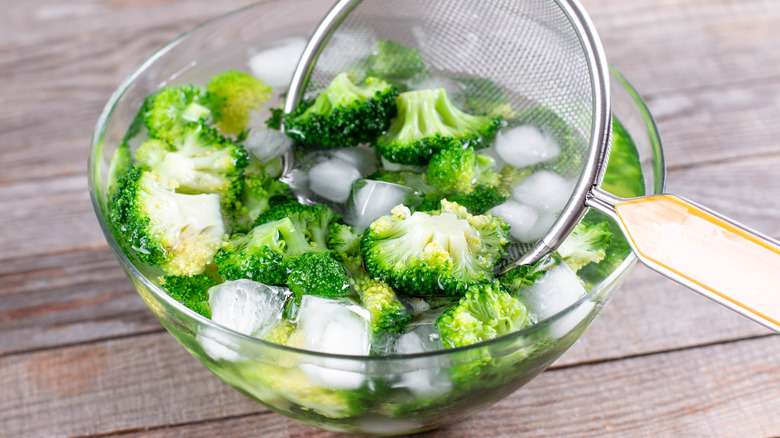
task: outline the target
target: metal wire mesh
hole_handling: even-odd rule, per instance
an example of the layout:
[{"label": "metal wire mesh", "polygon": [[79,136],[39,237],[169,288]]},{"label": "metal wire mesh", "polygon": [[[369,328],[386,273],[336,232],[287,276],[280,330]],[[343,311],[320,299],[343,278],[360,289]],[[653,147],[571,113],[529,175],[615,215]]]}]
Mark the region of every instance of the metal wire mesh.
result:
[{"label": "metal wire mesh", "polygon": [[[392,40],[419,51],[435,78],[441,83],[457,84],[470,79],[480,78],[488,81],[473,81],[468,90],[470,99],[496,99],[497,85],[515,113],[527,115],[524,122],[536,125],[553,137],[566,139],[568,159],[557,162],[553,170],[567,178],[578,178],[587,167],[599,164],[588,158],[593,140],[594,107],[591,71],[581,35],[561,6],[553,0],[386,0],[351,1],[348,13],[340,19],[322,45],[302,93],[303,98],[311,97],[326,87],[338,73],[358,69],[360,60],[370,55],[378,40]],[[523,245],[512,249],[522,254],[533,246]],[[569,209],[569,221],[578,219],[576,209]]]}]

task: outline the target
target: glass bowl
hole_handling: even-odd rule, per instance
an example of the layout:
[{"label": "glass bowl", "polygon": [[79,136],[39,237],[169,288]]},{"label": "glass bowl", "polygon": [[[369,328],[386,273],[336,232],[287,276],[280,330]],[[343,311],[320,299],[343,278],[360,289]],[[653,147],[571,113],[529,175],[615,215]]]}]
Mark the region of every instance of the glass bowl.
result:
[{"label": "glass bowl", "polygon": [[[246,70],[248,59],[256,52],[290,36],[307,38],[330,5],[320,0],[284,0],[259,3],[205,23],[171,42],[138,67],[117,89],[106,106],[95,128],[89,162],[89,186],[94,209],[107,241],[136,290],[165,328],[194,356],[219,377],[244,394],[276,412],[305,423],[333,431],[385,435],[420,432],[449,424],[488,406],[515,391],[548,367],[581,336],[604,307],[637,260],[632,254],[582,298],[564,310],[521,331],[472,346],[404,356],[372,357],[341,356],[299,350],[266,342],[228,330],[199,315],[168,296],[124,254],[108,223],[107,190],[111,159],[146,96],[162,86],[191,83],[203,85],[210,76],[228,69]],[[616,70],[612,69],[613,110],[637,144],[646,185],[653,194],[663,191],[664,163],[656,126],[638,94]]]}]

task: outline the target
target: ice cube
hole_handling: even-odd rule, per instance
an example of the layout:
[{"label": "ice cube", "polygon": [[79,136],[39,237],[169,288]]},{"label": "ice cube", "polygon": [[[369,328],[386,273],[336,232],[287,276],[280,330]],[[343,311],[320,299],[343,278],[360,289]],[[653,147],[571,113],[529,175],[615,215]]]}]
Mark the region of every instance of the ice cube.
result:
[{"label": "ice cube", "polygon": [[[419,369],[398,374],[400,379],[392,386],[398,388],[405,388],[418,397],[434,397],[445,393],[451,390],[451,382],[445,368],[438,367],[430,360],[421,360]],[[443,348],[435,323],[435,318],[417,326],[400,337],[396,343],[396,354],[411,354],[435,351]]]},{"label": "ice cube", "polygon": [[556,157],[560,154],[560,147],[554,139],[537,128],[530,125],[521,125],[515,127],[500,131],[496,137],[495,148],[498,155],[508,164],[517,168],[521,168],[548,161]]},{"label": "ice cube", "polygon": [[[295,332],[290,337],[296,347],[308,350],[334,354],[359,356],[368,355],[370,346],[369,314],[367,310],[348,299],[330,299],[309,295],[303,295],[296,317],[297,324]],[[355,363],[342,361],[338,359],[322,358],[313,363],[299,364],[300,368],[308,377],[313,384],[336,389],[357,389],[364,383],[364,374],[358,370],[342,369]]]},{"label": "ice cube", "polygon": [[311,197],[311,191],[309,188],[309,178],[308,174],[304,169],[296,168],[281,177],[280,181],[286,183],[296,195],[307,199]]},{"label": "ice cube", "polygon": [[359,180],[353,185],[352,196],[349,201],[345,221],[359,232],[365,230],[373,221],[382,216],[388,215],[395,206],[415,200],[418,195],[416,191],[409,187],[397,184],[380,181],[368,180]]},{"label": "ice cube", "polygon": [[434,321],[431,323],[418,325],[408,332],[399,337],[397,341],[395,350],[397,354],[411,354],[435,351],[443,348],[441,340]]},{"label": "ice cube", "polygon": [[300,348],[333,354],[350,355],[366,355],[369,351],[370,332],[369,327],[369,315],[367,310],[349,299],[329,299],[311,295],[304,295],[301,300],[296,317],[297,326],[294,335],[301,343],[295,343]]},{"label": "ice cube", "polygon": [[323,161],[313,166],[309,171],[309,187],[311,191],[327,200],[339,203],[344,203],[349,197],[353,182],[361,177],[360,171],[350,163],[336,158]]},{"label": "ice cube", "polygon": [[246,279],[224,282],[209,289],[209,302],[213,321],[237,332],[250,336],[261,337],[276,325],[281,318],[284,305],[290,294],[289,289],[270,286]]},{"label": "ice cube", "polygon": [[545,319],[557,313],[571,305],[587,293],[575,273],[564,263],[557,263],[547,270],[546,274],[532,284],[525,287],[518,292],[518,296],[532,314],[536,315],[537,320]]},{"label": "ice cube", "polygon": [[334,149],[329,151],[331,157],[340,159],[350,164],[359,170],[361,175],[365,176],[373,173],[377,170],[376,161],[376,153],[372,148],[360,146],[355,147],[350,147]]},{"label": "ice cube", "polygon": [[512,193],[512,197],[517,201],[533,208],[541,214],[556,214],[560,212],[568,201],[574,188],[576,181],[565,178],[551,171],[542,170],[535,173],[526,178],[513,188]]},{"label": "ice cube", "polygon": [[492,208],[488,212],[505,220],[510,226],[509,233],[520,242],[529,243],[535,242],[544,235],[549,227],[545,228],[539,224],[540,215],[538,211],[527,205],[522,204],[512,200],[505,202],[505,203]]},{"label": "ice cube", "polygon": [[233,362],[240,360],[242,356],[236,351],[240,348],[223,332],[207,327],[203,327],[200,333],[196,334],[195,338],[202,348],[205,353],[214,360],[223,360]]},{"label": "ice cube", "polygon": [[253,130],[242,145],[255,157],[263,162],[267,162],[275,158],[282,156],[290,150],[293,144],[293,140],[282,132],[272,129],[261,129],[257,130]]},{"label": "ice cube", "polygon": [[251,57],[248,63],[249,68],[252,74],[259,79],[272,88],[289,86],[292,77],[300,57],[304,50],[307,44],[307,39],[300,37],[294,37],[279,41],[279,44],[275,46],[257,53]]}]

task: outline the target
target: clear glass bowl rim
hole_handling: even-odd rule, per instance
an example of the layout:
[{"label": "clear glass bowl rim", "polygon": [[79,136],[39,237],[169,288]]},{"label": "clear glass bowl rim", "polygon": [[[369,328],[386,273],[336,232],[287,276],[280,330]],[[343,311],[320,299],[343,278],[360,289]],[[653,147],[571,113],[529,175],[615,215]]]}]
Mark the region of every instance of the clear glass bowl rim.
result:
[{"label": "clear glass bowl rim", "polygon": [[[98,221],[111,250],[129,274],[141,281],[146,288],[156,297],[199,325],[207,327],[200,335],[207,337],[216,342],[220,342],[219,337],[224,336],[233,337],[265,348],[318,357],[348,360],[375,361],[385,361],[430,358],[487,347],[497,343],[509,342],[526,337],[533,341],[533,333],[542,330],[564,317],[569,312],[597,296],[614,282],[637,261],[637,257],[632,253],[608,276],[598,284],[588,293],[572,304],[559,312],[530,326],[512,333],[479,343],[466,346],[413,354],[381,356],[357,356],[333,354],[299,349],[269,342],[231,330],[197,313],[171,297],[140,272],[123,251],[111,232],[106,220],[106,216],[97,194],[95,181],[104,135],[108,122],[120,100],[130,86],[160,58],[180,44],[186,41],[189,36],[205,28],[219,25],[223,19],[269,3],[280,3],[284,0],[269,0],[242,7],[209,20],[185,32],[155,52],[128,75],[110,97],[97,121],[92,137],[87,167],[89,193]],[[610,76],[623,86],[634,101],[643,118],[651,143],[653,157],[654,183],[653,193],[662,193],[665,187],[666,168],[663,150],[656,124],[645,102],[634,88],[620,72],[610,65]],[[221,336],[212,335],[212,330]]]}]

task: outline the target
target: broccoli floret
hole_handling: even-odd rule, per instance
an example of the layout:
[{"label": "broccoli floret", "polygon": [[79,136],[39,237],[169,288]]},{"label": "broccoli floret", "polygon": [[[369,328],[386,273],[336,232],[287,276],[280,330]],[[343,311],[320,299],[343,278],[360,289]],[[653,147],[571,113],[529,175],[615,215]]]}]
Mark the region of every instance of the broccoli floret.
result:
[{"label": "broccoli floret", "polygon": [[262,81],[247,73],[234,70],[229,70],[211,78],[206,88],[217,128],[222,133],[232,135],[239,135],[247,130],[250,118],[250,112],[257,109],[271,97],[271,88],[266,86]]},{"label": "broccoli floret", "polygon": [[461,296],[470,285],[491,280],[493,268],[499,260],[508,242],[508,225],[500,218],[489,215],[473,216],[463,207],[442,199],[440,210],[431,213],[417,212],[412,214],[408,208],[402,205],[394,208],[391,216],[384,216],[372,223],[362,239],[361,244],[368,272],[396,289],[404,291],[411,295],[430,296],[444,295]]},{"label": "broccoli floret", "polygon": [[120,180],[110,203],[110,218],[124,237],[132,251],[141,261],[161,268],[171,275],[194,275],[202,273],[222,245],[225,230],[220,209],[219,196],[211,194],[192,195],[176,193],[176,182],[154,172],[147,172],[134,166]]},{"label": "broccoli floret", "polygon": [[607,222],[603,222],[595,224],[585,221],[580,221],[558,248],[557,252],[568,266],[576,273],[583,267],[588,264],[593,262],[597,263],[604,259],[606,255],[606,250],[610,243],[612,234],[609,230],[609,226]]},{"label": "broccoli floret", "polygon": [[[259,216],[256,220],[256,225],[285,218],[289,218],[297,229],[301,231],[312,245],[322,249],[326,249],[329,229],[330,224],[337,221],[340,218],[330,208],[322,204],[312,205],[303,205],[292,199],[288,199],[283,202],[271,206],[269,210]],[[273,203],[273,199],[269,202]]]},{"label": "broccoli floret", "polygon": [[526,307],[502,288],[499,282],[496,280],[490,283],[471,285],[456,306],[442,314],[437,320],[437,327],[443,344],[447,349],[469,345],[498,337],[516,331],[529,325],[531,321]]},{"label": "broccoli floret", "polygon": [[313,101],[306,101],[290,114],[284,115],[284,123],[287,134],[303,144],[327,147],[345,147],[370,142],[385,131],[396,113],[396,98],[398,94],[396,87],[378,78],[369,77],[360,85],[353,84],[346,73],[338,74],[325,90]]},{"label": "broccoli floret", "polygon": [[185,125],[180,131],[180,135],[173,138],[169,142],[157,139],[149,139],[141,145],[135,155],[138,166],[146,170],[151,170],[178,182],[177,192],[190,194],[207,193],[219,194],[223,203],[228,205],[234,202],[241,190],[241,175],[248,162],[246,150],[229,139],[221,136],[212,128],[207,127],[201,122],[193,122]]},{"label": "broccoli floret", "polygon": [[511,120],[519,114],[512,108],[508,96],[501,87],[491,80],[484,78],[469,78],[459,80],[466,86],[463,92],[465,109],[474,114],[482,114],[495,117],[499,116],[506,120]]},{"label": "broccoli floret", "polygon": [[377,139],[374,146],[381,155],[391,162],[414,165],[422,165],[427,163],[433,153],[449,148],[463,148],[471,145],[474,149],[487,147],[499,129],[501,122],[500,117],[478,116],[468,114],[455,107],[444,89],[427,89],[402,93],[397,98],[398,115],[393,120],[386,133]]},{"label": "broccoli floret", "polygon": [[399,299],[395,290],[386,283],[380,280],[371,278],[367,275],[354,280],[354,286],[365,308],[369,311],[370,319],[370,327],[374,333],[385,332],[400,334],[404,332],[407,326],[412,319],[412,313]]},{"label": "broccoli floret", "polygon": [[348,295],[351,293],[346,273],[343,266],[328,252],[308,252],[292,260],[286,267],[288,272],[287,281],[288,286],[299,299],[304,295],[314,295],[329,298],[334,298]]},{"label": "broccoli floret", "polygon": [[328,237],[328,247],[333,250],[336,256],[344,265],[347,270],[353,277],[364,273],[363,263],[363,259],[360,246],[361,235],[355,232],[351,226],[339,223],[334,223],[330,225]]},{"label": "broccoli floret", "polygon": [[202,120],[209,121],[212,116],[206,92],[202,88],[192,85],[188,85],[176,88],[172,87],[162,89],[147,98],[142,108],[145,110],[144,121],[152,138],[171,141],[180,136],[181,132],[188,123]]},{"label": "broccoli floret", "polygon": [[373,53],[366,59],[365,64],[367,75],[377,77],[401,87],[408,82],[417,82],[430,77],[430,72],[426,64],[418,50],[400,44],[394,41],[386,40],[381,40],[376,42]]},{"label": "broccoli floret", "polygon": [[498,187],[480,184],[475,186],[473,191],[468,194],[455,194],[447,195],[448,200],[459,204],[463,206],[472,214],[483,214],[492,208],[505,202],[510,197]]},{"label": "broccoli floret", "polygon": [[208,318],[212,317],[208,299],[208,290],[212,287],[222,282],[220,278],[209,272],[205,272],[191,276],[165,276],[160,278],[160,284],[170,296],[196,312]]},{"label": "broccoli floret", "polygon": [[469,194],[474,191],[476,184],[495,187],[499,182],[499,175],[491,170],[494,163],[493,158],[485,154],[477,154],[471,146],[461,149],[457,148],[445,149],[434,154],[431,158],[427,168],[427,182],[446,192],[451,193]]},{"label": "broccoli floret", "polygon": [[258,225],[247,234],[236,234],[216,253],[214,260],[218,267],[219,274],[227,280],[233,280],[245,278],[271,285],[286,285],[288,271],[287,264],[293,259],[309,252],[323,252],[325,248],[320,248],[310,245],[301,230],[296,227],[290,219],[285,217],[281,219]]},{"label": "broccoli floret", "polygon": [[233,224],[237,232],[246,232],[250,230],[260,214],[264,213],[271,207],[270,203],[272,198],[279,196],[289,196],[291,192],[288,185],[266,174],[256,174],[244,174],[241,186],[241,192],[237,202],[232,210]]},{"label": "broccoli floret", "polygon": [[612,122],[612,139],[608,163],[601,186],[605,190],[618,196],[627,198],[645,195],[645,186],[638,152],[633,140],[628,132],[618,120],[613,117]]}]

